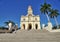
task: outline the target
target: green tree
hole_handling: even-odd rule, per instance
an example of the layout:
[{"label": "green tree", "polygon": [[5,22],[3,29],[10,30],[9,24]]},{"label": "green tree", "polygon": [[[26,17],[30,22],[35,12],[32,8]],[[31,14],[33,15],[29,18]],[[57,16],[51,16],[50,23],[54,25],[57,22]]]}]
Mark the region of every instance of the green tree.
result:
[{"label": "green tree", "polygon": [[56,19],[59,15],[59,13],[57,9],[51,9],[51,13],[49,15],[52,19],[53,17],[56,23],[57,28],[59,28],[58,23]]},{"label": "green tree", "polygon": [[12,27],[13,26],[16,24],[12,21],[10,20],[6,22],[4,22],[8,27],[9,29],[9,23],[12,23]]},{"label": "green tree", "polygon": [[50,22],[49,18],[48,13],[51,9],[51,5],[46,3],[46,2],[42,5],[41,6],[40,10],[41,12],[41,13],[45,14],[48,20],[48,22]]}]

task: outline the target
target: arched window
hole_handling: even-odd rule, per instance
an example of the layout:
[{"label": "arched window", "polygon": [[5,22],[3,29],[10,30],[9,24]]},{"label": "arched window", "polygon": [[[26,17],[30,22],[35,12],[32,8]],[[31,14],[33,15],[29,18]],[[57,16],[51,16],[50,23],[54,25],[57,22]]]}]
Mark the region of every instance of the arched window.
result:
[{"label": "arched window", "polygon": [[25,18],[22,20],[25,21]]},{"label": "arched window", "polygon": [[37,18],[34,19],[37,21]]}]

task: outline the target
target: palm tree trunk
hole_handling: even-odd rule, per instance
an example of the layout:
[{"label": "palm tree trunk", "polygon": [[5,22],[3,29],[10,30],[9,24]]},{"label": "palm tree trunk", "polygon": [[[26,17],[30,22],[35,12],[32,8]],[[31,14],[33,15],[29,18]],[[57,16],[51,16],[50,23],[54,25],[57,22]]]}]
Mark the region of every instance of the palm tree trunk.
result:
[{"label": "palm tree trunk", "polygon": [[56,19],[56,17],[54,17],[56,24],[57,28],[59,28],[58,23]]},{"label": "palm tree trunk", "polygon": [[49,14],[46,14],[48,21],[49,23],[50,21],[48,15]]}]

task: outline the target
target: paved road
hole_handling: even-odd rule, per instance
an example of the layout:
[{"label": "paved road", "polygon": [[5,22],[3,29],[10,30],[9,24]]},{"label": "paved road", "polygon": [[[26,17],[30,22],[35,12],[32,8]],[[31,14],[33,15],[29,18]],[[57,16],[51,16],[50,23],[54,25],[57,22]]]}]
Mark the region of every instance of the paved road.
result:
[{"label": "paved road", "polygon": [[51,33],[45,30],[28,30],[30,31],[24,30],[19,30],[15,33],[11,34],[4,33],[6,34],[0,34],[0,42],[60,42],[60,33],[58,32],[59,33],[55,32],[57,33]]}]

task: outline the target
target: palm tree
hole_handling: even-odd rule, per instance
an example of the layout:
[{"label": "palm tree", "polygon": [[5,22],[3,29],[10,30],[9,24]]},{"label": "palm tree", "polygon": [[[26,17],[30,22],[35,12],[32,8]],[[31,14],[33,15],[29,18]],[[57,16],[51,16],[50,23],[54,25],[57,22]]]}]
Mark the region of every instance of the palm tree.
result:
[{"label": "palm tree", "polygon": [[16,24],[12,21],[10,20],[4,23],[8,26],[9,29],[9,23],[12,23],[12,27],[13,26]]},{"label": "palm tree", "polygon": [[[42,12],[40,13],[44,13],[47,17],[49,23],[50,21],[48,15],[49,10],[50,12],[51,6],[51,5],[46,3],[46,2],[42,5],[41,6],[40,11]],[[46,1],[47,0],[45,0],[45,1]]]},{"label": "palm tree", "polygon": [[56,23],[57,28],[59,28],[57,20],[56,19],[58,15],[59,17],[59,13],[57,9],[54,9],[56,10],[51,9],[51,12],[49,16],[52,18],[54,18]]}]

